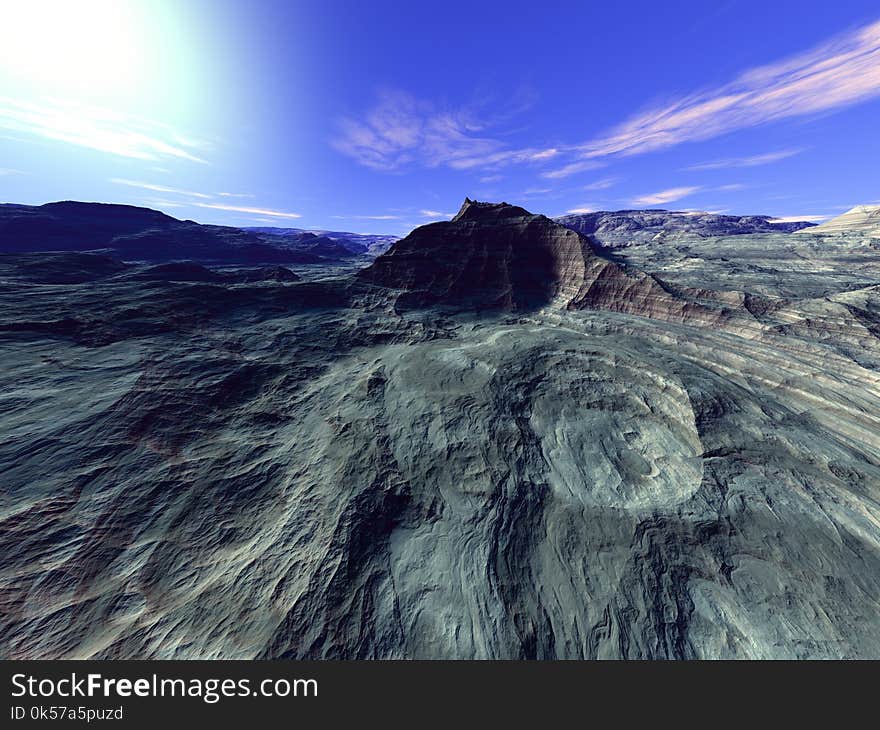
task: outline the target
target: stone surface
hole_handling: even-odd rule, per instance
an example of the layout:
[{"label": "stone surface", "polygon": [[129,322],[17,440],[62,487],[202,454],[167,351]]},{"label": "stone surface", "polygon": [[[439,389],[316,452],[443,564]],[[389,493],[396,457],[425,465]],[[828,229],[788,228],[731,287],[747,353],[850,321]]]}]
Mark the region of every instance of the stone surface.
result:
[{"label": "stone surface", "polygon": [[880,205],[862,205],[856,206],[839,216],[810,229],[805,229],[805,232],[811,232],[818,235],[851,234],[860,234],[872,238],[880,238]]},{"label": "stone surface", "polygon": [[101,249],[120,260],[162,262],[173,260],[189,260],[211,264],[310,264],[335,262],[371,252],[370,247],[355,235],[350,245],[344,233],[332,238],[303,231],[280,235],[273,229],[247,230],[178,220],[158,211],[134,206],[65,201],[37,206],[0,204],[0,252],[61,251],[93,251]]},{"label": "stone surface", "polygon": [[614,248],[649,242],[658,243],[687,236],[704,237],[767,233],[784,233],[813,227],[811,222],[775,222],[771,216],[735,216],[696,211],[670,211],[659,209],[649,210],[598,211],[592,213],[567,215],[556,219],[559,223],[590,237],[599,245]]},{"label": "stone surface", "polygon": [[822,247],[820,237],[776,233],[694,238],[628,246],[611,257],[578,234],[514,207],[469,205],[454,221],[419,228],[358,275],[357,266],[297,269],[299,282],[143,281],[103,260],[80,282],[35,282],[33,254],[0,260],[0,474],[0,655],[15,658],[808,658],[880,657],[880,280],[875,251],[859,236]]}]

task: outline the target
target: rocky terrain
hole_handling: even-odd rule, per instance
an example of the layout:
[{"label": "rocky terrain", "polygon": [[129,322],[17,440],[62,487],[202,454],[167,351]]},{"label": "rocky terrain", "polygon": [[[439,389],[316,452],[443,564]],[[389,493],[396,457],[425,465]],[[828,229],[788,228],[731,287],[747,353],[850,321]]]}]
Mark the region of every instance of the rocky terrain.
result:
[{"label": "rocky terrain", "polygon": [[[880,658],[880,270],[875,242],[856,232],[814,236],[781,230],[663,235],[638,229],[616,247],[515,206],[466,201],[455,219],[418,228],[373,261],[347,258],[328,266],[240,266],[199,263],[120,263],[126,257],[59,250],[63,235],[50,239],[55,253],[10,252],[0,258],[0,474],[0,655],[7,658]],[[98,247],[120,250],[114,238]]]},{"label": "rocky terrain", "polygon": [[379,255],[384,252],[397,240],[396,236],[380,234],[364,234],[324,230],[308,230],[293,228],[263,227],[251,227],[243,230],[255,232],[265,236],[279,237],[282,239],[307,240],[311,237],[320,237],[337,243],[352,253],[359,254]]},{"label": "rocky terrain", "polygon": [[725,236],[764,233],[786,233],[810,228],[816,224],[808,222],[778,222],[770,216],[735,216],[696,211],[669,211],[661,209],[647,210],[599,211],[585,214],[573,214],[556,218],[557,222],[580,233],[590,236],[599,245],[607,247],[624,247],[641,243],[660,243],[666,240],[690,237]]},{"label": "rocky terrain", "polygon": [[861,235],[870,238],[880,238],[880,205],[863,205],[856,206],[845,213],[831,220],[825,222],[815,227],[804,229],[805,233],[826,236],[839,234],[845,236]]},{"label": "rocky terrain", "polygon": [[102,250],[116,259],[161,262],[176,260],[191,260],[213,264],[320,264],[337,262],[370,252],[375,242],[371,236],[366,243],[356,234],[337,234],[333,237],[316,235],[310,232],[278,233],[273,229],[257,229],[251,230],[181,221],[158,211],[133,206],[65,201],[37,206],[0,204],[0,252],[81,251]]}]

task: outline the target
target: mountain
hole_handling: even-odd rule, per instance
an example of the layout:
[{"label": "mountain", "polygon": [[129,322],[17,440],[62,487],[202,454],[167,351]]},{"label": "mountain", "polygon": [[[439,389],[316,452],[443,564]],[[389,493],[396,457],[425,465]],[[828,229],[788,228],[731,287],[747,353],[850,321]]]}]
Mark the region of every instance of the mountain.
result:
[{"label": "mountain", "polygon": [[209,266],[202,262],[123,263],[98,251],[0,254],[0,471],[4,481],[0,527],[0,656],[9,659],[590,659],[880,658],[880,260],[860,235],[809,236],[775,232],[704,237],[670,231],[664,243],[606,249],[588,237],[514,205],[466,201],[455,219],[418,228],[364,268],[360,256],[332,266],[304,267],[299,281],[270,266]]},{"label": "mountain", "polygon": [[510,309],[539,306],[555,297],[567,284],[566,278],[576,268],[583,268],[585,259],[592,255],[585,239],[542,216],[531,214],[521,208],[504,203],[494,204],[480,203],[466,199],[459,212],[451,221],[434,223],[419,227],[403,239],[395,243],[358,276],[363,280],[389,287],[403,289],[410,293],[409,300],[423,304],[437,303],[466,304],[473,306],[497,306]]},{"label": "mountain", "polygon": [[654,277],[611,260],[586,237],[542,215],[532,214],[518,206],[478,202],[466,198],[459,212],[450,221],[433,223],[417,228],[358,274],[359,279],[405,292],[397,303],[406,307],[438,304],[484,310],[530,311],[549,305],[570,309],[603,309],[673,319],[711,316],[704,303],[698,302],[699,293],[675,292]]},{"label": "mountain", "polygon": [[736,216],[699,212],[656,210],[624,210],[612,212],[602,211],[584,214],[575,214],[558,217],[556,221],[573,230],[591,237],[601,245],[608,247],[623,247],[640,243],[659,242],[688,235],[702,237],[740,235],[760,233],[789,232],[807,228],[815,224],[807,222],[775,222],[771,216]]},{"label": "mountain", "polygon": [[250,227],[243,229],[275,237],[306,240],[309,235],[331,240],[352,253],[359,254],[377,255],[384,252],[399,237],[381,234],[362,234],[346,232],[323,230],[310,230],[294,228],[264,227]]},{"label": "mountain", "polygon": [[155,210],[125,205],[64,201],[40,206],[0,205],[0,252],[65,251],[105,250],[113,257],[124,260],[165,261],[188,259],[205,263],[240,264],[270,263],[287,264],[309,264],[335,261],[352,255],[329,240],[322,249],[321,241],[309,241],[301,247],[237,228],[200,224],[187,220],[179,220]]},{"label": "mountain", "polygon": [[810,229],[804,229],[804,233],[811,233],[819,235],[854,234],[858,234],[872,238],[880,238],[880,205],[862,205],[854,207],[845,213]]}]

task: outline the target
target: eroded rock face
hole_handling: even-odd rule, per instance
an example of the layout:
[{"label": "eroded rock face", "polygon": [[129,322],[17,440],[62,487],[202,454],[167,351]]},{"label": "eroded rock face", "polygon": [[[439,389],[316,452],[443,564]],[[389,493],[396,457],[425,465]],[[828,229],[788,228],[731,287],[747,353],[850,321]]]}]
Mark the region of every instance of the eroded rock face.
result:
[{"label": "eroded rock face", "polygon": [[785,233],[808,229],[815,224],[805,221],[776,221],[770,216],[762,215],[736,216],[694,211],[671,211],[658,209],[647,210],[596,211],[591,213],[566,215],[555,219],[561,224],[590,237],[603,247],[622,248],[651,241],[658,244],[687,236],[700,237],[745,235],[765,233]]},{"label": "eroded rock face", "polygon": [[[410,242],[364,276],[303,271],[301,281],[260,275],[260,281],[139,279],[105,258],[47,255],[47,271],[74,264],[89,275],[79,283],[34,277],[35,254],[0,259],[0,474],[0,656],[14,658],[880,658],[880,272],[865,242],[777,234],[665,247],[657,258],[640,245],[622,251],[630,266],[605,258],[518,208],[471,205],[446,227],[449,246],[439,246],[430,226],[412,234],[444,259],[438,268]],[[522,279],[499,263],[528,260],[522,240],[535,242],[551,283]],[[474,230],[496,234],[482,249]],[[476,267],[453,261],[456,250]],[[452,306],[464,296],[480,305]],[[527,282],[527,299],[512,284]]]},{"label": "eroded rock face", "polygon": [[480,203],[467,199],[458,214],[449,222],[439,222],[420,227],[394,245],[359,275],[363,280],[406,291],[406,304],[426,305],[442,303],[465,307],[487,307],[514,310],[534,309],[552,301],[582,277],[586,263],[593,255],[586,239],[540,215],[533,215],[518,206]]},{"label": "eroded rock face", "polygon": [[517,206],[476,202],[466,199],[460,211],[451,221],[424,225],[399,242],[358,275],[364,280],[406,292],[398,301],[405,306],[426,306],[440,304],[467,309],[499,309],[509,311],[533,311],[546,306],[571,309],[601,309],[675,321],[698,320],[705,322],[718,320],[726,316],[715,303],[704,301],[697,290],[671,289],[656,278],[617,263],[595,251],[589,239],[541,215],[534,215]]}]

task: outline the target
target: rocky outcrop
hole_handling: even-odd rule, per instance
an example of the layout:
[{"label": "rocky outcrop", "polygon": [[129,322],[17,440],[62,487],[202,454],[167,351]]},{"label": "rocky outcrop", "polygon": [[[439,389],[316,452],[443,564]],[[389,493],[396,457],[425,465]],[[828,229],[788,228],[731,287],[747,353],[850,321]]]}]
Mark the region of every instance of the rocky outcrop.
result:
[{"label": "rocky outcrop", "polygon": [[424,305],[443,303],[457,306],[488,307],[518,310],[540,307],[553,300],[583,274],[586,259],[593,256],[587,241],[576,233],[555,224],[544,216],[533,215],[521,208],[504,203],[494,204],[480,203],[466,199],[460,211],[451,221],[434,223],[418,228],[394,245],[358,275],[361,279],[407,292],[406,303]]},{"label": "rocky outcrop", "polygon": [[466,199],[459,213],[452,220],[422,226],[398,242],[358,275],[361,279],[405,292],[399,301],[404,306],[428,306],[439,304],[453,307],[528,311],[550,306],[567,309],[600,309],[676,321],[692,318],[711,319],[721,315],[683,290],[673,291],[656,278],[621,265],[597,252],[588,238],[545,217],[505,203],[483,203]]}]

